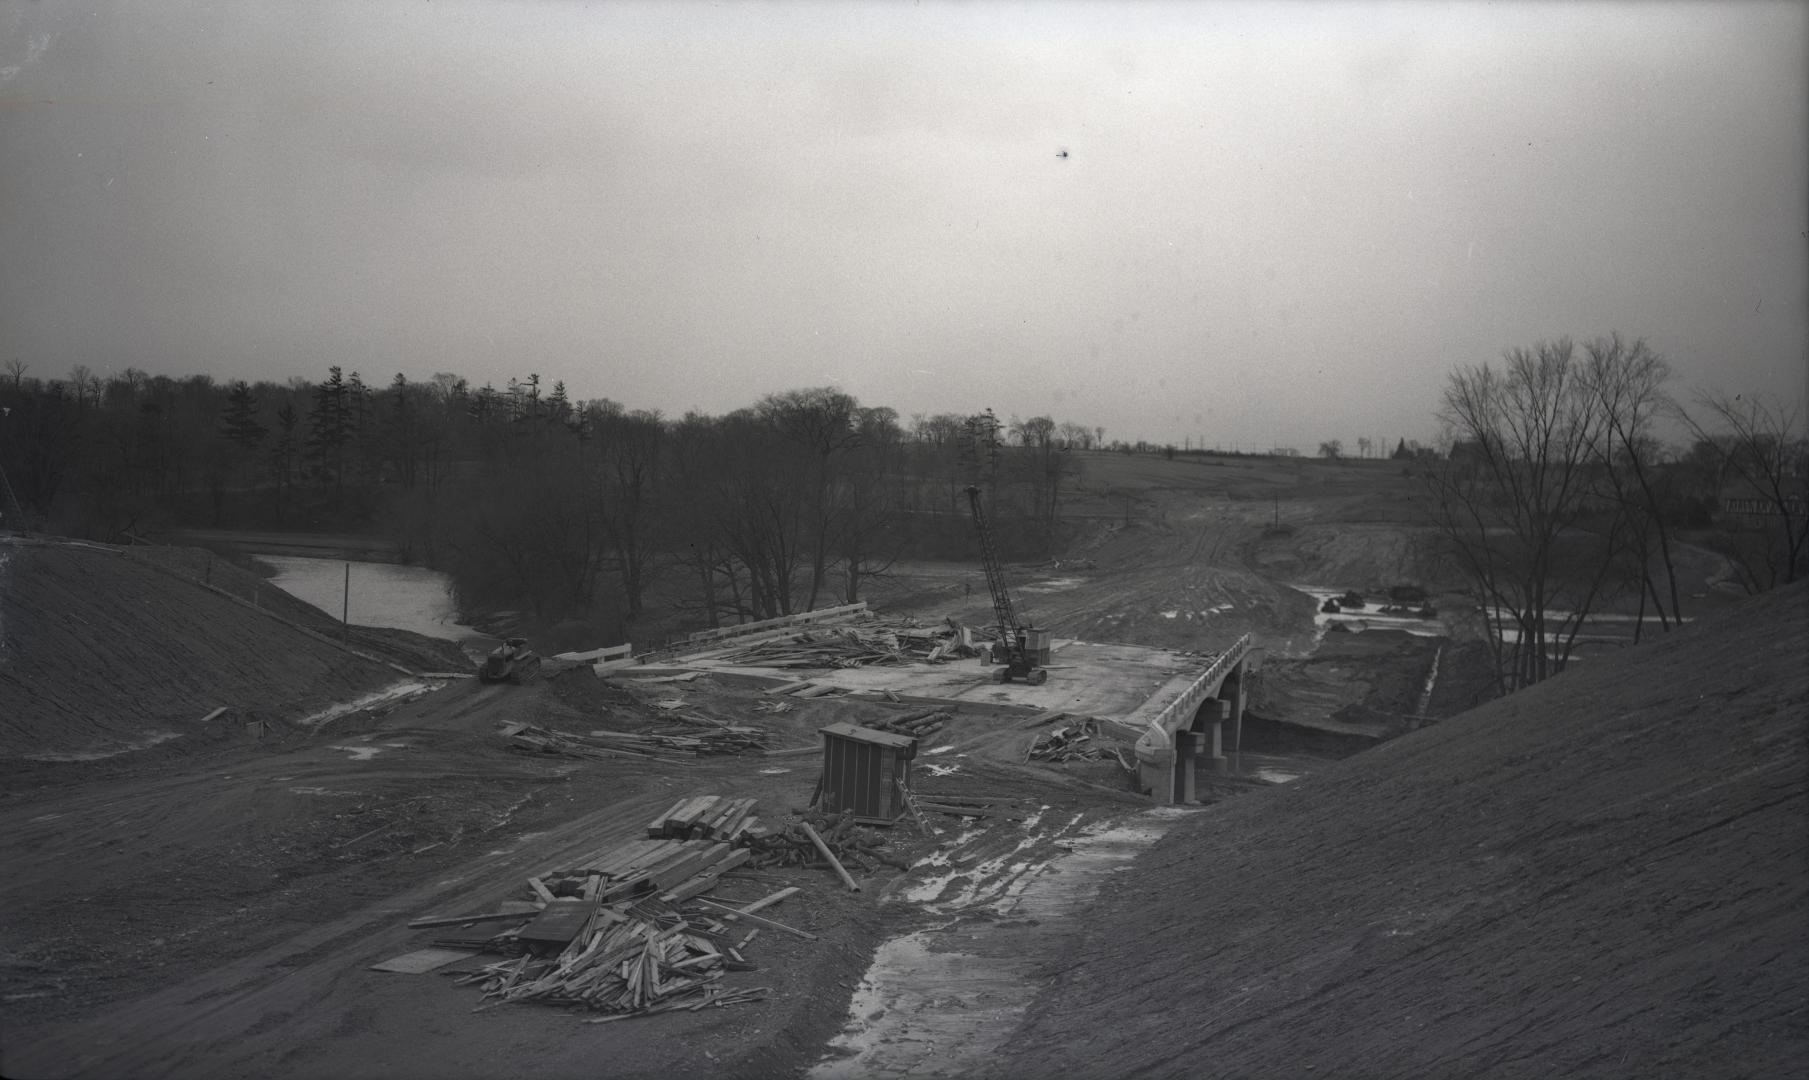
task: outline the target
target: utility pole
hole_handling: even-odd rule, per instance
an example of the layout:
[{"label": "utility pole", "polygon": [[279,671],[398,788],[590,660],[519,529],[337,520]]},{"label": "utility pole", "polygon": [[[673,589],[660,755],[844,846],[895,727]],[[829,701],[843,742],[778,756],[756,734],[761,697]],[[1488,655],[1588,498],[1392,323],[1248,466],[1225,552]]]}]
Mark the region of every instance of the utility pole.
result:
[{"label": "utility pole", "polygon": [[348,560],[345,564],[344,588],[342,596],[342,646],[346,645],[349,628],[349,586],[350,564]]}]

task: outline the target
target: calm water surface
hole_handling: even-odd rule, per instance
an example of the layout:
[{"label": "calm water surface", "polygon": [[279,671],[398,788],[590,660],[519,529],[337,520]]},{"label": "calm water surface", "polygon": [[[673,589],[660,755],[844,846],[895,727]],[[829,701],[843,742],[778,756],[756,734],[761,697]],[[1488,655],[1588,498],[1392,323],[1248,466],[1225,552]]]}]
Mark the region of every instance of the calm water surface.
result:
[{"label": "calm water surface", "polygon": [[[356,625],[404,629],[432,637],[455,641],[475,635],[475,631],[457,622],[448,576],[436,571],[413,566],[350,561],[349,621]],[[273,584],[339,619],[346,582],[346,560],[259,554],[258,559],[276,569]]]}]

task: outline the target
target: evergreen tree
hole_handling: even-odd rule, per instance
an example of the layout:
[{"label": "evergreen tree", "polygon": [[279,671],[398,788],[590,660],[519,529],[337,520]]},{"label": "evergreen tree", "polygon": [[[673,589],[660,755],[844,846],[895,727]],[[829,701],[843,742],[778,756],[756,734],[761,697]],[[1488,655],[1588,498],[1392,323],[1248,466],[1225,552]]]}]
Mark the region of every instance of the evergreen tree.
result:
[{"label": "evergreen tree", "polygon": [[272,478],[276,482],[277,494],[276,514],[279,525],[283,520],[287,494],[294,473],[298,455],[298,444],[297,430],[300,418],[292,404],[284,403],[275,414],[277,425],[275,438],[269,452],[268,461]]},{"label": "evergreen tree", "polygon": [[263,441],[269,430],[258,421],[259,402],[247,382],[240,380],[230,385],[225,409],[222,414],[221,435],[237,449],[248,454],[254,451]]},{"label": "evergreen tree", "polygon": [[328,378],[315,387],[306,452],[318,474],[331,478],[336,496],[343,492],[347,453],[352,431],[352,422],[346,385],[339,366],[330,366]]}]

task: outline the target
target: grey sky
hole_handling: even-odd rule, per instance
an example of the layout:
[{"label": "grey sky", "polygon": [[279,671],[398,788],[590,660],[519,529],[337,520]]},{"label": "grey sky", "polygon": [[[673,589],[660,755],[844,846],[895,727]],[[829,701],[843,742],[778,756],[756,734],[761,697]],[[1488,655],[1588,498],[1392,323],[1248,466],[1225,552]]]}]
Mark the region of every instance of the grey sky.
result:
[{"label": "grey sky", "polygon": [[1048,413],[1134,438],[1312,449],[1324,437],[1428,437],[1444,372],[1544,337],[1643,334],[1695,385],[1804,397],[1809,354],[1809,20],[1800,4],[768,4],[0,2],[0,355],[60,377],[72,365],[251,378],[319,377],[336,362],[374,383],[450,370],[499,385],[528,372],[637,407],[724,412],[773,390],[828,383],[902,412]]}]

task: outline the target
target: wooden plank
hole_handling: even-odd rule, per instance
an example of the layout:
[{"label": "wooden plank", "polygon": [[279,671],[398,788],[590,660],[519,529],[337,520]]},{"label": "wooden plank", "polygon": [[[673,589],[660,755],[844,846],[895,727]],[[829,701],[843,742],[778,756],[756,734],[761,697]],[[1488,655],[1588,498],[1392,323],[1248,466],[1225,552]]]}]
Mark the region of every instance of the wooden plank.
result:
[{"label": "wooden plank", "polygon": [[800,822],[800,827],[820,853],[837,873],[851,892],[860,892],[860,887],[816,831],[808,822]]},{"label": "wooden plank", "polygon": [[543,901],[549,904],[555,903],[557,899],[553,894],[538,877],[530,877],[527,882],[531,890]]},{"label": "wooden plank", "polygon": [[750,815],[757,799],[751,798],[739,800],[739,804],[734,811],[716,824],[713,834],[716,839],[725,840],[734,835],[743,820]]},{"label": "wooden plank", "polygon": [[717,802],[708,807],[693,824],[694,831],[704,838],[712,838],[712,832],[725,815],[731,812],[740,800],[731,798],[727,799],[719,798]]},{"label": "wooden plank", "polygon": [[452,926],[461,926],[475,923],[507,920],[512,919],[525,921],[537,916],[538,912],[530,908],[526,911],[503,911],[461,916],[429,916],[410,921],[407,925],[409,929],[421,929]]},{"label": "wooden plank", "polygon": [[836,692],[842,688],[833,684],[821,683],[796,692],[792,696],[800,698],[815,698],[825,696]]},{"label": "wooden plank", "polygon": [[768,750],[764,752],[763,757],[789,757],[820,753],[822,749],[818,744],[813,746],[790,748],[775,750]]},{"label": "wooden plank", "polygon": [[811,941],[818,940],[818,936],[756,914],[741,911],[732,907],[699,897],[692,902],[725,912],[725,919],[732,921],[743,919]]},{"label": "wooden plank", "polygon": [[792,886],[780,890],[751,904],[735,909],[744,915],[756,912],[777,904],[801,891],[800,887]]},{"label": "wooden plank", "polygon": [[370,970],[407,974],[422,974],[477,954],[472,950],[431,947],[413,951],[370,966]]},{"label": "wooden plank", "polygon": [[648,824],[646,828],[646,835],[650,838],[657,838],[665,835],[665,825],[668,819],[683,806],[687,800],[680,799]]},{"label": "wooden plank", "polygon": [[812,680],[802,680],[785,684],[776,687],[768,688],[765,692],[772,695],[789,695],[798,690],[812,685]]},{"label": "wooden plank", "polygon": [[517,935],[519,940],[535,945],[564,947],[583,931],[595,909],[593,903],[575,899],[559,899],[554,901]]},{"label": "wooden plank", "polygon": [[610,868],[610,876],[618,879],[632,876],[673,857],[677,853],[683,850],[685,842],[671,839],[664,839],[657,841],[648,841],[651,847]]},{"label": "wooden plank", "polygon": [[650,878],[656,889],[667,889],[693,875],[703,872],[728,858],[732,849],[727,843],[719,843],[694,853],[693,859],[684,860],[655,872]]},{"label": "wooden plank", "polygon": [[732,852],[726,857],[672,888],[659,898],[663,903],[677,904],[708,891],[719,879],[723,873],[746,862],[753,854],[751,850],[743,848]]},{"label": "wooden plank", "polygon": [[211,722],[228,710],[229,706],[221,706],[214,709],[201,718],[199,722],[203,724]]},{"label": "wooden plank", "polygon": [[716,795],[708,795],[698,798],[693,806],[688,807],[682,812],[667,820],[669,824],[677,829],[687,831],[703,820],[717,805],[721,801],[721,797]]},{"label": "wooden plank", "polygon": [[581,871],[593,871],[608,876],[615,876],[620,869],[666,843],[663,839],[648,838],[634,840],[594,852],[574,864]]}]

